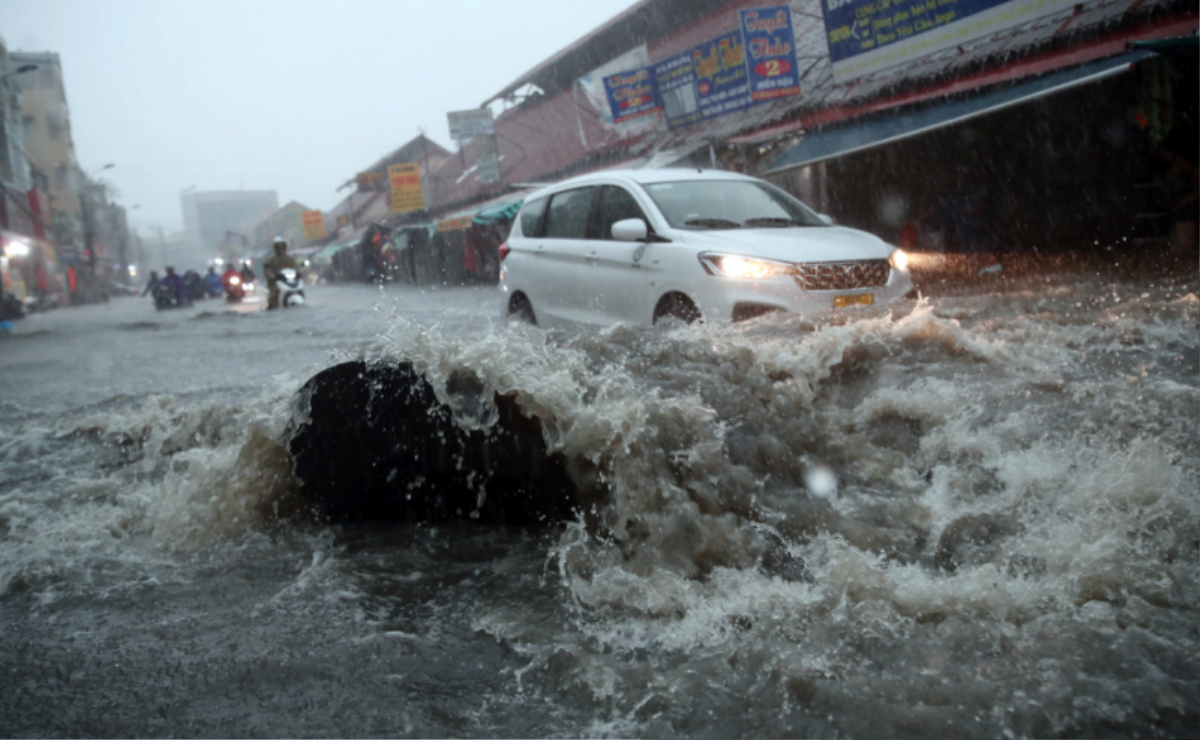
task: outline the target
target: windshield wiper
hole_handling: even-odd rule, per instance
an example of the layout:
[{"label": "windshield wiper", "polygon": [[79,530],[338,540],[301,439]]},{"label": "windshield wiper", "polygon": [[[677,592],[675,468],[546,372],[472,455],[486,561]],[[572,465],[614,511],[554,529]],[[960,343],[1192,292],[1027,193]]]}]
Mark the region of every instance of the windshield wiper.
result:
[{"label": "windshield wiper", "polygon": [[760,218],[753,218],[745,220],[745,226],[750,227],[777,227],[800,226],[805,227],[814,225],[798,219],[775,217],[762,217]]},{"label": "windshield wiper", "polygon": [[724,219],[716,218],[700,218],[696,219],[691,219],[684,222],[684,226],[695,226],[705,228],[741,228],[741,224]]}]

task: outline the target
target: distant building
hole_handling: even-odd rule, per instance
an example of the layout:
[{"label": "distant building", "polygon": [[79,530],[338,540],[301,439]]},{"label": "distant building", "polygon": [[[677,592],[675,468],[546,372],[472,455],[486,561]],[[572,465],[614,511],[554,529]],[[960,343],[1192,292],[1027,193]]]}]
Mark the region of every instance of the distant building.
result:
[{"label": "distant building", "polygon": [[214,253],[230,251],[230,245],[235,256],[244,252],[249,246],[250,230],[263,219],[279,209],[277,191],[228,190],[203,192],[185,191],[181,193],[181,202],[185,232],[189,239]]},{"label": "distant building", "polygon": [[26,191],[31,187],[29,164],[25,156],[21,139],[20,104],[21,97],[19,88],[12,78],[17,76],[17,66],[10,61],[7,46],[0,36],[0,98],[0,183],[17,190]]},{"label": "distant building", "polygon": [[282,236],[294,247],[306,242],[301,213],[310,209],[296,201],[291,201],[254,225],[249,231],[250,247],[255,253],[268,252],[271,248],[271,244],[275,237]]},{"label": "distant building", "polygon": [[24,127],[22,123],[22,94],[15,78],[37,73],[29,63],[14,61],[4,41],[0,37],[0,295],[11,293],[22,299],[35,290],[51,295],[62,291],[62,282],[58,259],[52,239],[50,203],[46,192],[33,187],[34,182],[24,143]]}]

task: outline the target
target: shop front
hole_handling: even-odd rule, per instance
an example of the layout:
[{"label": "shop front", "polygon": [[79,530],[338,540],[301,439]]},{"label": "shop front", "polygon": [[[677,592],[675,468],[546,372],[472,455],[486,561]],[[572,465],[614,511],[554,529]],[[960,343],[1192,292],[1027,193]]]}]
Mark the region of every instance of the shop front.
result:
[{"label": "shop front", "polygon": [[1021,255],[1090,255],[1164,249],[1168,226],[1157,216],[1166,210],[1168,169],[1161,156],[1161,146],[1180,137],[1170,133],[1191,126],[1194,158],[1196,89],[1193,69],[1190,101],[1180,85],[1169,110],[1161,110],[1160,82],[1166,72],[1164,60],[1147,50],[1133,50],[1114,57],[862,119],[806,135],[767,168],[766,177],[793,192],[804,191],[796,182],[823,181],[827,208],[842,223],[872,232],[914,254],[914,268],[980,270],[1019,263]]},{"label": "shop front", "polygon": [[25,304],[42,306],[57,305],[64,288],[64,280],[53,244],[45,240],[5,230],[0,233],[0,278],[3,282],[3,295],[10,295]]},{"label": "shop front", "polygon": [[[511,194],[451,214],[435,223],[428,235],[424,258],[418,261],[427,267],[421,274],[421,280],[432,277],[445,284],[459,285],[476,284],[496,284],[499,279],[499,248],[507,237],[524,198],[522,194]],[[418,248],[416,255],[422,255],[422,251]]]}]

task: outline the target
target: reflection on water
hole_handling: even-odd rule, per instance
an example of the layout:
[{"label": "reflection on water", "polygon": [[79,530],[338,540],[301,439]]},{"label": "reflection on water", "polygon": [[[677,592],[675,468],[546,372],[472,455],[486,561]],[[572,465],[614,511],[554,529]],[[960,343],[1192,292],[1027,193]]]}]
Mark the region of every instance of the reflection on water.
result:
[{"label": "reflection on water", "polygon": [[[298,494],[284,447],[296,389],[329,361],[304,366],[230,402],[207,392],[127,396],[46,413],[0,405],[0,608],[7,634],[0,656],[3,734],[73,735],[804,736],[1014,736],[1185,735],[1196,726],[1200,516],[1200,303],[1194,278],[1183,283],[1066,279],[979,296],[945,297],[896,309],[856,309],[819,320],[777,315],[737,326],[546,333],[523,325],[448,331],[445,324],[381,307],[385,338],[360,351],[373,361],[411,361],[443,391],[452,373],[466,371],[542,420],[546,444],[568,458],[576,484],[592,494],[579,519],[565,525],[521,529],[460,524],[320,526],[289,515]],[[304,330],[334,332],[317,313]]]}]

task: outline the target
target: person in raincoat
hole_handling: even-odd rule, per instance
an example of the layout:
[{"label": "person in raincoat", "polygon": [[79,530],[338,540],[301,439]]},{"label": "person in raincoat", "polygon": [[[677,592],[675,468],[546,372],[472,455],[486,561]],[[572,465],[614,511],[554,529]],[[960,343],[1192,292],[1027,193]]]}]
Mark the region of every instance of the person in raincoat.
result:
[{"label": "person in raincoat", "polygon": [[166,266],[166,275],[161,279],[160,284],[169,290],[175,297],[179,305],[185,305],[189,306],[193,305],[191,296],[186,283],[183,277],[177,274],[172,266]]},{"label": "person in raincoat", "polygon": [[274,253],[264,261],[263,266],[264,277],[267,283],[269,292],[267,309],[273,309],[278,308],[279,300],[279,292],[276,281],[280,271],[287,268],[298,269],[294,258],[287,254],[287,240],[280,236],[275,238],[273,245]]},{"label": "person in raincoat", "polygon": [[207,295],[213,297],[220,295],[224,289],[221,277],[215,273],[215,267],[210,266],[207,273],[204,278]]}]

